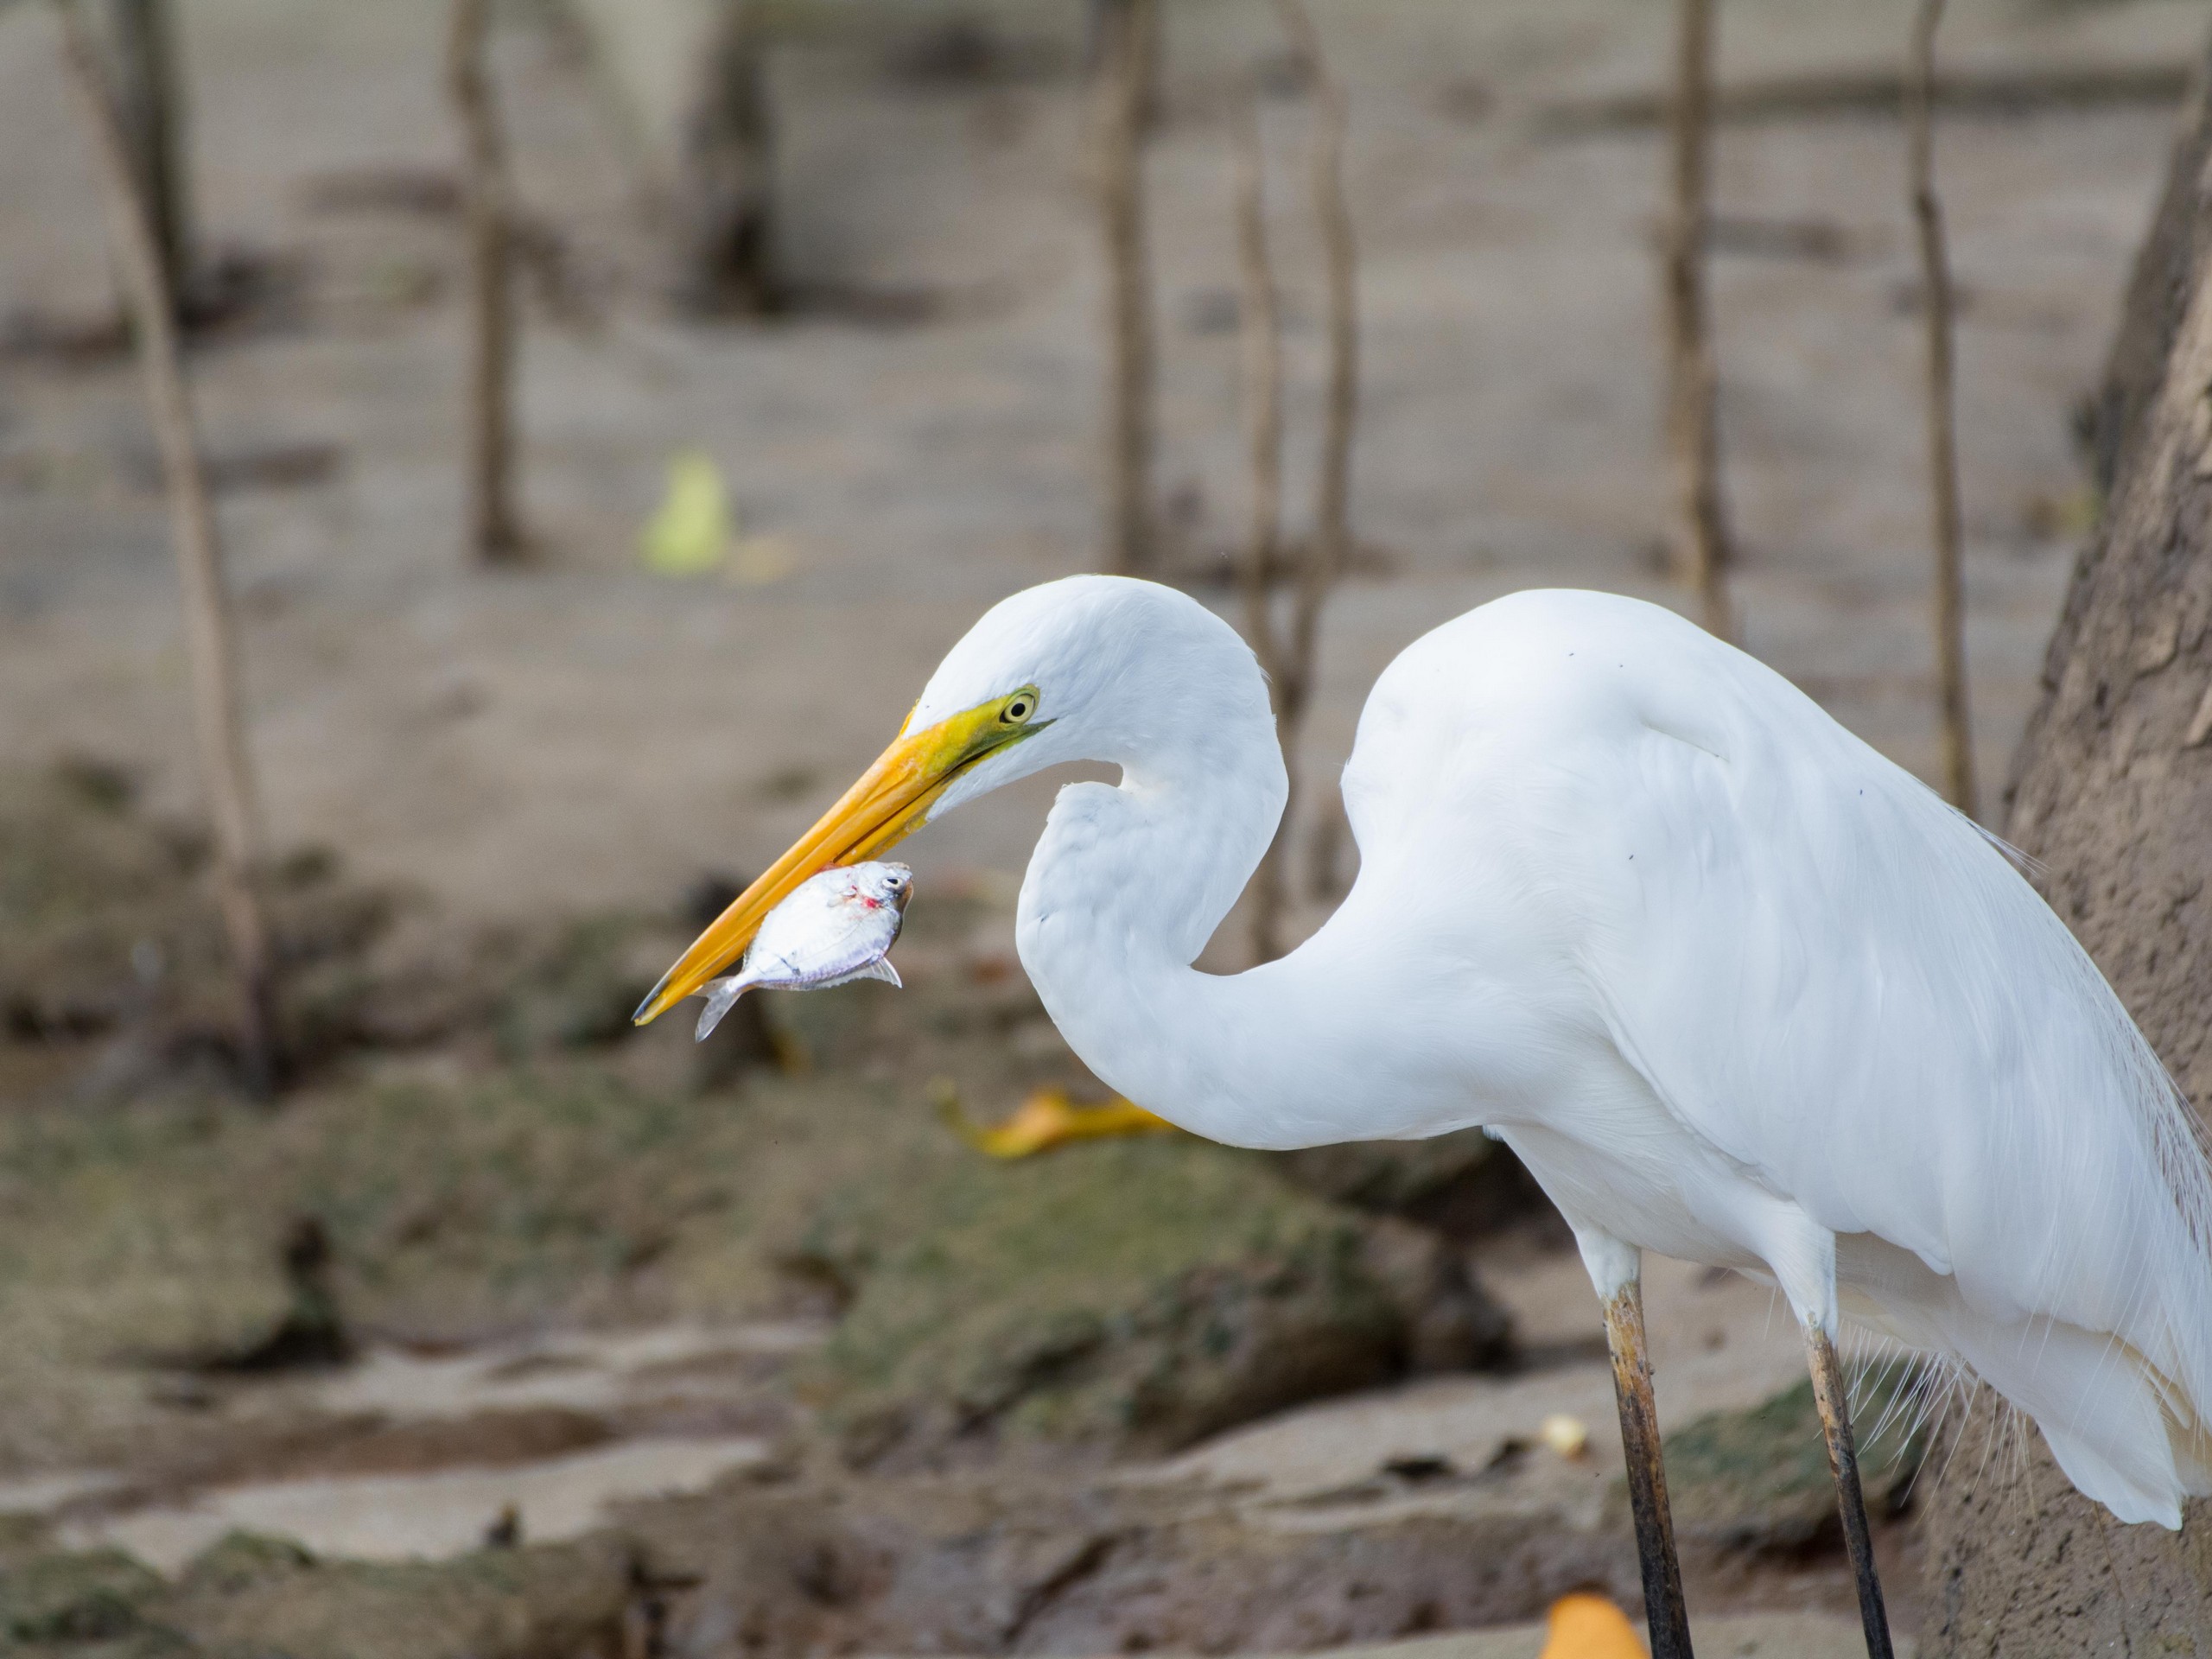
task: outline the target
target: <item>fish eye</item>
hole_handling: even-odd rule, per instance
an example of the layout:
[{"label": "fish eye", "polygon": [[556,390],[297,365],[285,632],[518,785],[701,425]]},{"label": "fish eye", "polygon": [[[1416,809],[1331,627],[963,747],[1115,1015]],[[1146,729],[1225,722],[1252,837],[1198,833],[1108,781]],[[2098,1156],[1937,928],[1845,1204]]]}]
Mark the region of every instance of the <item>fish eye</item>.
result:
[{"label": "fish eye", "polygon": [[1002,708],[1001,718],[1003,723],[1018,726],[1027,722],[1033,714],[1037,706],[1038,696],[1033,688],[1025,688],[1014,695]]}]

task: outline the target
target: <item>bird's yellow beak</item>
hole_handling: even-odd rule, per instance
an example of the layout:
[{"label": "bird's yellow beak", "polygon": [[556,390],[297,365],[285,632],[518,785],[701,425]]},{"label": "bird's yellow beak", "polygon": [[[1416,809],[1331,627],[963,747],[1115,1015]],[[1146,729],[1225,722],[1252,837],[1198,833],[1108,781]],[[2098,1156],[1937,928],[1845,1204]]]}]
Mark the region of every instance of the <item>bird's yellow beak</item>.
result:
[{"label": "bird's yellow beak", "polygon": [[680,957],[633,1015],[633,1023],[643,1026],[702,987],[739,958],[768,914],[805,880],[828,867],[876,857],[913,831],[951,783],[979,760],[1050,723],[1031,718],[1038,702],[1034,688],[1026,688],[921,730],[902,734],[799,840],[743,892]]}]

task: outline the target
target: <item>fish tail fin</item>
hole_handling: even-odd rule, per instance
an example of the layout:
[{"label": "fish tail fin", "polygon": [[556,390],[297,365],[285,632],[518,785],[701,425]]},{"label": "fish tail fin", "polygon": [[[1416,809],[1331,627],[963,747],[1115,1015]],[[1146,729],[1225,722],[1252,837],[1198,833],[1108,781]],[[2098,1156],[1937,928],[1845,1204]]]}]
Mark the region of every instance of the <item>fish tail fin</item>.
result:
[{"label": "fish tail fin", "polygon": [[707,987],[709,996],[695,1031],[695,1041],[704,1041],[751,983],[741,973],[712,982]]}]

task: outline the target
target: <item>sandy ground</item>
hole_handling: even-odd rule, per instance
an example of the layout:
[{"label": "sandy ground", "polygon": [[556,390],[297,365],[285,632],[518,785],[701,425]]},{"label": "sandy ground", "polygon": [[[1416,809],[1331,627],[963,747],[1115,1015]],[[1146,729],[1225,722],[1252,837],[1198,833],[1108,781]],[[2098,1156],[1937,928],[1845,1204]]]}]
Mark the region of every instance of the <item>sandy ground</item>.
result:
[{"label": "sandy ground", "polygon": [[[771,1455],[772,1446],[760,1435],[660,1433],[520,1459],[499,1456],[493,1446],[415,1471],[213,1483],[134,1504],[120,1503],[62,1527],[62,1540],[76,1547],[114,1546],[169,1575],[234,1529],[292,1539],[321,1554],[372,1560],[445,1560],[482,1548],[487,1527],[511,1511],[522,1535],[535,1542],[562,1542],[607,1523],[620,1502],[696,1492]],[[790,1324],[727,1327],[668,1325],[621,1332],[564,1332],[432,1357],[381,1349],[351,1368],[292,1387],[285,1404],[340,1421],[368,1415],[395,1427],[441,1421],[460,1427],[534,1408],[618,1417],[623,1413],[670,1415],[717,1398],[728,1382],[715,1368],[747,1356],[796,1352],[820,1342],[820,1328]],[[0,1484],[0,1511],[44,1513],[103,1491],[91,1472],[73,1483],[64,1478]]]},{"label": "sandy ground", "polygon": [[[1523,1516],[1531,1526],[1599,1529],[1621,1457],[1610,1373],[1594,1303],[1572,1252],[1548,1251],[1491,1265],[1490,1280],[1510,1306],[1525,1350],[1580,1356],[1520,1374],[1440,1377],[1288,1411],[1161,1461],[1134,1463],[1115,1478],[1126,1484],[1217,1494],[1249,1525],[1290,1531],[1357,1532],[1411,1516]],[[517,1459],[487,1440],[478,1456],[449,1453],[419,1469],[238,1479],[211,1471],[199,1483],[130,1491],[118,1471],[83,1470],[0,1484],[0,1513],[58,1515],[72,1547],[115,1546],[168,1574],[235,1528],[294,1539],[321,1554],[367,1560],[446,1560],[480,1547],[487,1527],[511,1507],[531,1541],[559,1542],[607,1522],[620,1503],[696,1491],[773,1453],[760,1436],[675,1434],[663,1429]],[[749,1356],[801,1353],[823,1338],[819,1325],[792,1323],[718,1327],[677,1324],[617,1332],[555,1332],[437,1355],[381,1349],[346,1370],[270,1386],[255,1408],[272,1422],[292,1412],[338,1424],[370,1415],[392,1427],[441,1422],[463,1428],[535,1410],[590,1414],[598,1423],[667,1424],[716,1399],[726,1366]],[[1670,1429],[1702,1413],[1748,1407],[1797,1380],[1803,1363],[1795,1325],[1768,1290],[1738,1277],[1654,1257],[1644,1281],[1662,1421]],[[1588,1429],[1587,1451],[1571,1459],[1537,1447],[1541,1424],[1563,1413]],[[1482,1477],[1408,1487],[1382,1473],[1404,1459],[1430,1459]]]},{"label": "sandy ground", "polygon": [[[333,845],[366,875],[416,884],[473,914],[664,898],[702,867],[758,868],[875,751],[942,649],[995,597],[1094,563],[1097,271],[1078,180],[1081,131],[1059,13],[1007,12],[1046,68],[949,87],[891,73],[897,31],[843,8],[777,58],[785,261],[802,283],[935,297],[934,321],[892,327],[816,314],[761,327],[691,328],[668,321],[639,276],[620,144],[575,51],[542,28],[512,26],[499,48],[524,196],[567,239],[575,317],[534,302],[523,377],[525,493],[543,568],[521,576],[472,572],[457,554],[455,233],[448,219],[328,207],[334,176],[448,165],[454,143],[435,90],[440,9],[422,0],[363,8],[208,0],[186,22],[207,239],[262,250],[297,276],[291,315],[207,348],[194,363],[209,448],[220,457],[302,442],[337,448],[321,482],[229,492],[222,510],[243,613],[253,743],[276,839]],[[1677,601],[1653,562],[1666,496],[1656,452],[1653,221],[1661,154],[1649,130],[1547,138],[1538,118],[1556,99],[1649,84],[1661,57],[1658,14],[1620,1],[1464,5],[1317,6],[1351,90],[1365,365],[1355,519],[1393,571],[1348,585],[1329,614],[1313,759],[1333,765],[1375,672],[1424,628],[1499,593],[1533,584],[1596,584]],[[1745,544],[1744,639],[1905,765],[1931,766],[1916,352],[1897,127],[1853,118],[1729,128],[1719,141],[1718,206],[1731,219],[1818,221],[1834,247],[1821,259],[1722,255],[1716,282],[1731,495]],[[1974,701],[1984,774],[2001,779],[2071,553],[2082,480],[2068,442],[2068,405],[2093,383],[2129,257],[2158,181],[2170,112],[2140,105],[1945,123],[1940,156],[1966,304],[1959,346]],[[145,767],[163,800],[190,798],[172,575],[134,377],[123,362],[73,370],[19,359],[0,390],[0,762],[86,751]],[[1226,543],[1242,522],[1228,230],[1228,111],[1249,54],[1273,46],[1263,7],[1173,9],[1165,125],[1151,161],[1164,370],[1160,478],[1204,543]],[[86,315],[107,288],[86,160],[57,88],[50,19],[21,7],[0,18],[0,310]],[[1961,6],[1946,50],[1974,67],[2183,60],[2198,22],[2185,5],[2027,6]],[[672,451],[702,445],[729,476],[765,582],[672,582],[639,570],[633,545]],[[1773,2],[1729,9],[1721,46],[1726,78],[1893,61],[1906,9]],[[1278,100],[1266,112],[1294,356],[1293,507],[1313,443],[1317,270],[1301,205],[1302,110]],[[1045,791],[1036,787],[917,844],[922,871],[1018,869]]]}]

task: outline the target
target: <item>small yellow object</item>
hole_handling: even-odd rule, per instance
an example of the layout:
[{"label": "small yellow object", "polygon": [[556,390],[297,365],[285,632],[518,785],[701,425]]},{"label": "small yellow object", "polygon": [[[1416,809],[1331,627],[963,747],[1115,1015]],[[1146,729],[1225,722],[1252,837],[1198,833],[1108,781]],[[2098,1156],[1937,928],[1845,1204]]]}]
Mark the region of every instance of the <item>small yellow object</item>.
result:
[{"label": "small yellow object", "polygon": [[1076,1106],[1062,1090],[1040,1089],[1026,1098],[1007,1121],[995,1127],[980,1126],[966,1116],[950,1080],[939,1079],[932,1086],[942,1120],[971,1147],[994,1158],[1010,1160],[1030,1156],[1076,1140],[1172,1132],[1174,1126],[1144,1109],[1119,1098],[1097,1106]]},{"label": "small yellow object", "polygon": [[1546,1643],[1539,1659],[1645,1659],[1645,1649],[1626,1616],[1611,1600],[1592,1592],[1574,1592],[1558,1599],[1550,1609]]},{"label": "small yellow object", "polygon": [[727,489],[714,461],[701,450],[689,449],[679,452],[669,461],[666,498],[640,534],[639,552],[645,564],[658,574],[678,577],[700,576],[721,569],[728,558],[735,525]]},{"label": "small yellow object", "polygon": [[1578,1460],[1587,1454],[1590,1433],[1586,1425],[1578,1419],[1567,1414],[1554,1414],[1546,1417],[1540,1425],[1537,1434],[1539,1441],[1562,1459],[1571,1461]]}]

